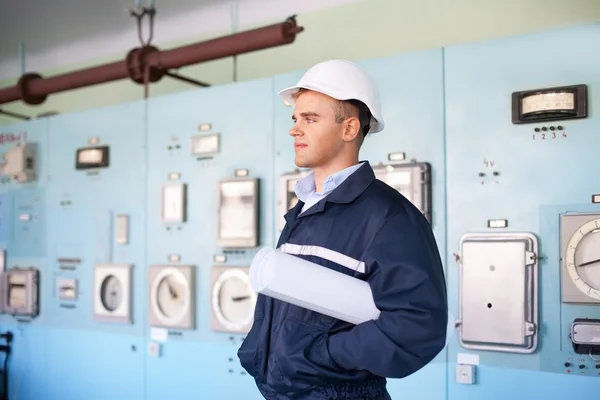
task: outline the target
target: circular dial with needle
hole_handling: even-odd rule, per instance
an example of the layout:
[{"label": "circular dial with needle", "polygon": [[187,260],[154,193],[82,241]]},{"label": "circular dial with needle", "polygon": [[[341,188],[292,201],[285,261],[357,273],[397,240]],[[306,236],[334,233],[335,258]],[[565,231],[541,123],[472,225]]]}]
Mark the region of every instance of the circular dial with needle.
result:
[{"label": "circular dial with needle", "polygon": [[567,245],[565,255],[567,272],[570,278],[578,290],[593,299],[600,300],[600,219],[594,219],[583,224],[571,237]]},{"label": "circular dial with needle", "polygon": [[249,313],[252,308],[252,299],[250,286],[247,280],[240,279],[240,277],[231,277],[222,284],[219,295],[219,306],[225,318],[232,322],[242,322],[247,318]]},{"label": "circular dial with needle", "polygon": [[253,313],[256,299],[256,295],[251,288],[248,275],[241,270],[237,269],[231,269],[222,273],[216,282],[213,289],[213,306],[215,314],[225,328],[232,331],[237,331],[246,327],[253,319]]},{"label": "circular dial with needle", "polygon": [[168,318],[174,318],[180,315],[184,312],[185,303],[185,299],[187,295],[186,290],[186,282],[181,279],[178,274],[170,274],[161,279],[158,285],[157,292],[157,303],[161,313]]},{"label": "circular dial with needle", "polygon": [[116,276],[112,275],[108,275],[102,282],[100,292],[101,301],[103,306],[109,311],[114,311],[118,308],[121,303],[123,295],[123,290],[122,285],[120,281]]}]

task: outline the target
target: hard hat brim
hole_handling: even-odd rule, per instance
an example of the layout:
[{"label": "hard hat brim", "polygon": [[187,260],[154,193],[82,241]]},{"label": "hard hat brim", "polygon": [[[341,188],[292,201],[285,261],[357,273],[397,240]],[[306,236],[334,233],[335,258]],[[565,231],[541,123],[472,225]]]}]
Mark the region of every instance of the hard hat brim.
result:
[{"label": "hard hat brim", "polygon": [[[301,89],[305,89],[321,93],[341,101],[350,100],[349,98],[341,98],[332,96],[324,91],[311,87],[307,85],[294,85],[296,86],[289,87],[279,91],[278,93],[281,98],[288,104],[293,107],[295,107],[295,101],[293,95]],[[379,121],[372,115],[370,126],[368,134],[376,133],[382,131],[384,127],[383,121]]]}]

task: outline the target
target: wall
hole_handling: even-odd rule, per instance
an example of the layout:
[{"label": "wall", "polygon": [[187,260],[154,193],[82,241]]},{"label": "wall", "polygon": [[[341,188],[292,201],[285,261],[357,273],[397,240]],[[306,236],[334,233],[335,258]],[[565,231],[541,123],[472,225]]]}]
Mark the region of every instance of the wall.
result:
[{"label": "wall", "polygon": [[[416,3],[410,0],[345,0],[304,1],[282,0],[248,0],[239,3],[239,9],[234,13],[240,20],[232,20],[232,14],[226,2],[197,10],[186,10],[186,15],[166,17],[170,12],[168,2],[158,2],[157,30],[153,42],[162,49],[168,49],[190,43],[230,34],[234,26],[239,31],[284,21],[289,15],[298,14],[298,23],[305,28],[294,44],[238,56],[236,70],[238,80],[258,79],[307,68],[318,61],[334,58],[364,60],[488,39],[517,35],[600,20],[600,3],[596,0],[573,0],[569,1],[529,0],[525,3],[519,0],[492,1],[468,0],[429,0]],[[134,22],[130,17],[118,15],[111,19],[126,18],[128,30],[103,32],[101,36],[84,41],[70,40],[55,48],[49,48],[40,53],[28,53],[25,62],[27,70],[39,72],[46,77],[124,59],[126,51],[138,45]],[[52,95],[40,106],[31,107],[18,102],[0,106],[4,109],[30,116],[49,111],[67,112],[84,110],[138,100],[143,97],[143,88],[126,80]],[[232,57],[183,68],[178,73],[215,85],[234,82],[234,69]],[[17,42],[23,38],[13,37],[15,55],[0,55],[0,87],[14,85],[18,77],[20,63],[17,57]],[[150,88],[150,97],[196,89],[189,84],[165,78]],[[15,123],[15,119],[0,115],[0,125]],[[33,47],[26,43],[26,50]]]},{"label": "wall", "polygon": [[[0,316],[2,330],[11,329],[16,335],[10,369],[12,399],[160,399],[165,398],[260,399],[250,379],[243,374],[235,355],[243,335],[213,332],[210,328],[210,276],[214,255],[224,253],[216,244],[216,181],[233,176],[235,168],[248,168],[250,176],[260,178],[260,245],[273,245],[277,236],[276,189],[279,175],[293,169],[291,139],[286,135],[291,111],[276,97],[276,90],[297,81],[301,71],[268,78],[226,85],[74,113],[7,127],[4,132],[27,132],[27,141],[39,145],[39,180],[30,184],[2,184],[0,238],[8,253],[7,267],[33,265],[42,271],[41,315],[33,321],[17,323],[11,316]],[[408,158],[432,163],[433,227],[445,261],[452,314],[459,317],[459,267],[454,254],[462,255],[458,244],[464,232],[532,232],[539,242],[539,346],[533,355],[467,350],[459,344],[458,330],[443,353],[423,370],[403,381],[390,381],[391,397],[431,400],[573,397],[590,395],[598,385],[598,371],[589,357],[572,355],[567,332],[574,317],[600,318],[600,306],[561,304],[559,215],[565,212],[600,211],[600,205],[590,203],[591,194],[600,192],[594,168],[600,141],[594,134],[600,127],[596,97],[600,90],[600,24],[367,60],[361,63],[381,85],[386,131],[368,138],[361,158],[385,163],[389,152],[404,151]],[[181,257],[180,264],[196,265],[196,329],[172,331],[162,343],[160,357],[149,356],[148,348],[153,332],[148,324],[148,266],[167,263],[173,253]],[[562,122],[566,136],[534,131],[534,127],[557,124],[511,124],[511,95],[513,91],[582,83],[589,85],[589,118]],[[97,322],[92,316],[93,264],[106,262],[133,263],[133,323],[120,325]],[[160,189],[173,171],[188,185],[188,222],[168,230],[160,221]],[[95,176],[74,169],[74,152],[92,136],[111,146],[111,166]],[[211,123],[213,132],[222,132],[222,152],[212,160],[198,161],[189,154],[189,141],[201,123]],[[55,289],[56,276],[74,276],[79,282],[79,297],[72,308],[61,308]],[[475,385],[456,384],[456,363],[467,354],[478,356]],[[115,244],[111,219],[119,212],[131,217],[130,243],[124,246]],[[227,254],[227,266],[248,265],[255,250]],[[82,262],[73,272],[59,269],[58,257],[80,257]],[[508,229],[487,229],[487,219],[508,219]],[[30,223],[18,220],[22,212],[37,215]],[[11,136],[4,136],[3,152],[9,149]],[[576,367],[566,371],[567,360]]]}]

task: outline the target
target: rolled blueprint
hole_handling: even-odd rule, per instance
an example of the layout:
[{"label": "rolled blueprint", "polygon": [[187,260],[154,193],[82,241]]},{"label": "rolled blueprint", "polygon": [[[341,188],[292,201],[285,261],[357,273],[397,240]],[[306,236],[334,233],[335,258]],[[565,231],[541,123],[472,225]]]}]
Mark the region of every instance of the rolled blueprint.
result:
[{"label": "rolled blueprint", "polygon": [[380,313],[375,304],[369,284],[366,282],[297,257],[266,247],[260,250],[254,258],[249,271],[251,286],[255,292],[335,318],[354,324],[358,324],[371,320],[375,320],[379,317]]}]

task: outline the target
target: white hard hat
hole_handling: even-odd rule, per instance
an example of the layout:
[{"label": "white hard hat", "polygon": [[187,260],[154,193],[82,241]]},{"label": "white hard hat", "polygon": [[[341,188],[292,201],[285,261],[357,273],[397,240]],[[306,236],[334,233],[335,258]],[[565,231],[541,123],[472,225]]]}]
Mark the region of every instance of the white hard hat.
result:
[{"label": "white hard hat", "polygon": [[345,60],[329,60],[317,64],[307,71],[295,86],[280,91],[279,95],[289,104],[294,106],[295,102],[292,96],[298,89],[302,88],[322,93],[338,100],[358,100],[364,103],[370,111],[372,116],[369,133],[375,133],[383,130],[384,126],[381,110],[381,104],[378,90],[371,78],[355,63]]}]

